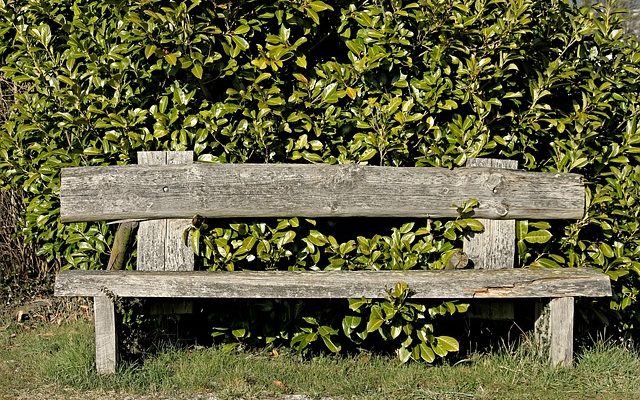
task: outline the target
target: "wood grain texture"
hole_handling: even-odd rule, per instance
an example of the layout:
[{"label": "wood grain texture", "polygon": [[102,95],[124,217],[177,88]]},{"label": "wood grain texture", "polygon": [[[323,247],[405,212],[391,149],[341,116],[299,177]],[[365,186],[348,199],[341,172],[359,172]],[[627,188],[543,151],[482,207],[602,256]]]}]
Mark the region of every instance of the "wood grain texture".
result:
[{"label": "wood grain texture", "polygon": [[115,321],[115,313],[113,301],[108,297],[103,294],[94,296],[94,312],[95,326],[96,348],[96,367],[98,374],[112,374],[116,372],[117,354],[117,341]]},{"label": "wood grain texture", "polygon": [[573,358],[574,302],[574,297],[552,298],[549,303],[550,311],[550,328],[551,332],[550,355],[550,361],[553,366],[561,366],[566,367],[571,366]]},{"label": "wood grain texture", "polygon": [[93,271],[63,271],[56,277],[55,292],[56,296],[95,296],[108,291],[120,297],[234,298],[375,298],[385,297],[385,286],[390,288],[398,282],[406,282],[415,293],[413,298],[524,298],[578,296],[598,297],[611,295],[611,288],[608,276],[592,269],[521,269],[484,270],[400,271],[369,271],[295,272],[285,271],[195,272]]},{"label": "wood grain texture", "polygon": [[[516,250],[516,223],[515,219],[505,220],[480,219],[485,228],[483,232],[472,234],[464,239],[463,250],[472,262],[474,267],[484,269],[511,268],[514,266],[514,261]],[[476,158],[467,160],[467,167],[483,167],[500,168],[516,170],[518,166],[518,162],[514,160],[484,159],[479,159]]]},{"label": "wood grain texture", "polygon": [[559,298],[551,298],[536,305],[535,337],[539,347],[552,366],[571,367],[573,358],[574,305],[575,302],[573,297],[561,297]]},{"label": "wood grain texture", "polygon": [[[473,268],[486,269],[513,268],[515,263],[516,245],[516,220],[509,220],[478,219],[484,226],[484,232],[472,233],[463,240],[463,251],[468,257],[472,264]],[[500,302],[474,305],[474,317],[493,320],[513,320],[515,315],[513,303]],[[518,162],[514,160],[479,158],[467,159],[466,167],[485,167],[517,170]]]},{"label": "wood grain texture", "polygon": [[168,219],[165,242],[165,258],[164,271],[193,271],[195,267],[195,256],[193,251],[183,240],[183,233],[191,224],[191,219]]},{"label": "wood grain texture", "polygon": [[[141,221],[138,229],[137,252],[137,269],[143,271],[188,271],[194,269],[194,255],[190,248],[182,242],[182,232],[190,225],[191,219],[179,219],[173,220],[163,219],[148,221]],[[193,152],[188,151],[182,152],[172,152],[155,151],[151,152],[138,152],[138,163],[145,165],[168,165],[191,164],[193,160]]]},{"label": "wood grain texture", "polygon": [[207,217],[332,217],[351,216],[376,217],[457,217],[455,206],[474,197],[480,201],[475,217],[497,219],[538,218],[543,219],[575,219],[583,216],[585,195],[580,175],[530,172],[489,168],[460,168],[452,170],[437,168],[381,167],[352,165],[240,164],[196,164],[189,165],[85,167],[62,169],[61,214],[63,222],[79,221],[127,219],[190,218],[197,214]]}]

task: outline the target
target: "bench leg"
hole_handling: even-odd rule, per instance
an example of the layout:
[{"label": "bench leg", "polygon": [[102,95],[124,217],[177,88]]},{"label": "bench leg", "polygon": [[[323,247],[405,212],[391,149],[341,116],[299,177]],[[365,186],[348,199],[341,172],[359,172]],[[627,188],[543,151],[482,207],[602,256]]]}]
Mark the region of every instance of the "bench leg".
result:
[{"label": "bench leg", "polygon": [[106,296],[95,296],[94,301],[95,333],[96,339],[96,369],[98,374],[114,374],[116,371],[117,355],[117,342],[115,322],[115,313],[113,300]]},{"label": "bench leg", "polygon": [[551,366],[571,367],[573,359],[573,338],[574,316],[574,297],[563,297],[561,298],[553,298],[541,303],[536,304],[535,336],[538,346],[549,359]]}]

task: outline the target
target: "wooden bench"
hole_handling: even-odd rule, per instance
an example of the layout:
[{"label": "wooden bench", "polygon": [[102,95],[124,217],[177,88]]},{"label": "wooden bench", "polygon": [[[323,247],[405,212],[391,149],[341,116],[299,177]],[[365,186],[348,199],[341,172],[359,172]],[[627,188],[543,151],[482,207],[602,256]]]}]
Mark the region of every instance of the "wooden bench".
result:
[{"label": "wooden bench", "polygon": [[[115,373],[117,358],[114,297],[183,298],[381,298],[385,288],[401,281],[408,283],[417,299],[501,299],[540,298],[535,325],[536,337],[547,347],[550,363],[569,367],[572,363],[573,341],[574,297],[611,296],[610,281],[606,275],[591,269],[533,269],[513,268],[516,251],[516,219],[580,219],[584,212],[585,192],[580,175],[517,171],[516,161],[472,159],[464,169],[380,167],[355,165],[225,164],[192,163],[192,152],[141,152],[137,159],[142,165],[70,168],[62,170],[61,215],[62,221],[139,220],[137,271],[63,271],[56,277],[55,294],[59,296],[92,296],[94,300],[96,340],[96,366],[99,373]],[[194,272],[193,253],[183,244],[182,235],[194,214],[206,217],[381,217],[454,218],[459,216],[455,206],[473,198],[480,201],[474,215],[484,223],[485,231],[464,240],[464,251],[472,261],[473,269],[451,270],[296,272],[291,271],[237,272]]]}]

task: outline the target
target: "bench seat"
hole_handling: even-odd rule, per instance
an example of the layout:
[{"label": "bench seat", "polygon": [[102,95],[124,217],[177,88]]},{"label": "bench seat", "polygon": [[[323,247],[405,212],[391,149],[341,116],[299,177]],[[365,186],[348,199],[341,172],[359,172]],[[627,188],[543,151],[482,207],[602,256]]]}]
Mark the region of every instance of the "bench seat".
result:
[{"label": "bench seat", "polygon": [[301,298],[329,299],[340,298],[382,298],[385,294],[385,287],[391,288],[398,282],[406,282],[414,292],[412,298],[425,299],[451,298],[474,299],[577,297],[596,297],[611,296],[611,287],[608,277],[595,269],[582,268],[564,269],[528,269],[515,268],[491,270],[471,269],[467,270],[413,271],[338,271],[322,272],[300,271],[240,271],[236,272],[170,271],[65,271],[56,276],[55,293],[59,296],[103,296],[107,293],[119,297],[160,298]]}]

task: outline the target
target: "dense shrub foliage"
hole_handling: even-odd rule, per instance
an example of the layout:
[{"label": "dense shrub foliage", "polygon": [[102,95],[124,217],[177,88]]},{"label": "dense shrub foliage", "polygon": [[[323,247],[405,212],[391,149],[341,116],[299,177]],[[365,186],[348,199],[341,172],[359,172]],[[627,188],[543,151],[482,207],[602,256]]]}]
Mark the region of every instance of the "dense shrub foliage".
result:
[{"label": "dense shrub foliage", "polygon": [[[640,129],[640,49],[636,38],[624,34],[622,17],[612,5],[578,9],[566,0],[377,0],[328,2],[303,0],[190,1],[0,0],[0,53],[2,78],[30,88],[20,95],[1,131],[0,160],[3,185],[23,188],[28,198],[24,236],[41,244],[41,254],[64,260],[65,268],[100,268],[113,234],[105,224],[61,224],[57,216],[60,167],[134,163],[136,150],[194,150],[199,161],[229,163],[262,162],[362,163],[405,166],[463,166],[469,157],[515,158],[524,169],[581,173],[587,177],[588,212],[581,221],[518,222],[519,266],[569,267],[590,266],[602,269],[614,279],[615,294],[610,305],[626,329],[639,328],[638,298],[640,267]],[[199,221],[190,232],[192,246],[206,268],[381,269],[442,268],[461,245],[462,234],[482,228],[463,216],[455,221],[384,221],[361,229],[359,223],[296,219],[273,221]],[[394,319],[369,304],[367,318],[317,333],[318,322],[311,319],[304,332],[324,338],[339,327],[346,338],[354,331],[394,335],[370,323],[374,315]],[[426,321],[425,310],[412,308],[414,320]]]}]

